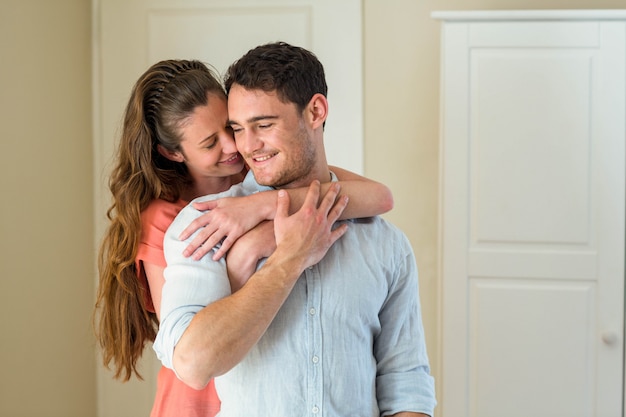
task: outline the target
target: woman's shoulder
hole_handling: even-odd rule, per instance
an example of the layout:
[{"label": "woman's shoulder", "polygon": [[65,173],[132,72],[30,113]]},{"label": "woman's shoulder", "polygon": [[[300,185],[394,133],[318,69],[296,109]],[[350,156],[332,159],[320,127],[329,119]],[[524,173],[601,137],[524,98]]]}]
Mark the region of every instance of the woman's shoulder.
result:
[{"label": "woman's shoulder", "polygon": [[183,207],[187,206],[187,202],[180,199],[174,202],[170,202],[162,199],[155,199],[142,211],[141,216],[143,224],[165,223],[169,225]]}]

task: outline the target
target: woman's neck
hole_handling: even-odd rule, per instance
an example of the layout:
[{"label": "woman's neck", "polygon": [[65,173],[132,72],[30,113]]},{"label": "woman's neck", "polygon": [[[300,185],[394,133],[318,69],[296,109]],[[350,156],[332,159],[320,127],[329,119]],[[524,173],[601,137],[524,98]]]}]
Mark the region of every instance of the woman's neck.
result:
[{"label": "woman's neck", "polygon": [[205,178],[201,181],[196,181],[181,197],[187,201],[190,201],[194,199],[205,195],[216,194],[228,190],[233,185],[242,181],[245,175],[246,174],[241,173],[226,177],[219,177]]}]

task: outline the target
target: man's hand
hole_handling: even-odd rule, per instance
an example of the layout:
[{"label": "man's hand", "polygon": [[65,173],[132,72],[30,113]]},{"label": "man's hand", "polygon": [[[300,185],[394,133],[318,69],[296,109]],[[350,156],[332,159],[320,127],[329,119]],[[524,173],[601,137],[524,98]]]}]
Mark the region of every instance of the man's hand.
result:
[{"label": "man's hand", "polygon": [[277,251],[282,251],[290,253],[290,257],[300,259],[303,264],[302,269],[312,266],[320,261],[334,242],[340,238],[347,230],[347,225],[343,224],[333,229],[333,226],[349,202],[347,196],[338,196],[340,185],[334,182],[318,206],[320,192],[320,182],[316,180],[310,186],[304,203],[300,210],[292,215],[288,215],[289,205],[289,194],[281,189],[278,194],[277,205],[277,211],[274,223]]}]

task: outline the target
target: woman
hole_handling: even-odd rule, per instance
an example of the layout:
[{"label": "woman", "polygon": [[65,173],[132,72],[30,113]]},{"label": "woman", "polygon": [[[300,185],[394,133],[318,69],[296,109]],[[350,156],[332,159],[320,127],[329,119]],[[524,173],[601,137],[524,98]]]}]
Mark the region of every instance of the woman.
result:
[{"label": "woman", "polygon": [[[113,202],[107,213],[110,223],[99,252],[99,285],[96,305],[97,337],[102,350],[104,366],[114,366],[115,377],[127,381],[133,374],[141,378],[136,366],[146,343],[154,340],[158,324],[165,263],[162,247],[163,235],[178,211],[196,197],[221,192],[242,180],[246,172],[245,164],[237,151],[228,121],[226,95],[216,75],[199,61],[169,60],[156,63],[142,75],[134,86],[126,108],[116,162],[110,180]],[[251,197],[241,210],[217,210],[206,213],[202,226],[209,224],[201,238],[209,248],[216,242],[222,241],[222,250],[213,257],[225,256],[238,238],[264,220],[275,207],[275,192],[266,192],[263,197]],[[212,383],[202,390],[194,390],[179,381],[171,370],[162,367],[157,377],[157,391],[151,417],[214,416],[220,408]],[[353,201],[343,218],[372,216],[388,211],[393,205],[390,192],[385,186],[340,169],[333,169],[342,183],[342,191]],[[238,277],[233,290],[244,284],[258,258],[265,256],[266,247],[252,250],[248,244],[231,259],[251,259],[247,262],[229,262],[229,272]],[[298,202],[307,190],[289,190],[294,202]]]}]

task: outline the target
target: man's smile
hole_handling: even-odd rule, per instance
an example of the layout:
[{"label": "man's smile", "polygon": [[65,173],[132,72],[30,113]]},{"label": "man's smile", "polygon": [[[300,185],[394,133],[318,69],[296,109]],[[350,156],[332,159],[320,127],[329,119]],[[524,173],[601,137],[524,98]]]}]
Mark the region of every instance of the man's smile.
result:
[{"label": "man's smile", "polygon": [[271,154],[262,156],[252,157],[252,160],[256,162],[264,162],[274,157],[277,153],[275,153]]}]

